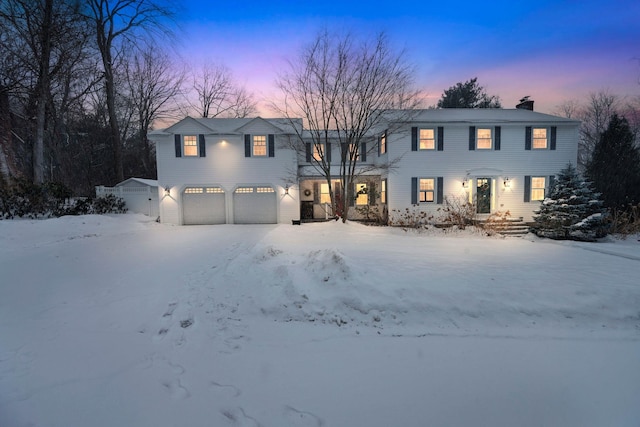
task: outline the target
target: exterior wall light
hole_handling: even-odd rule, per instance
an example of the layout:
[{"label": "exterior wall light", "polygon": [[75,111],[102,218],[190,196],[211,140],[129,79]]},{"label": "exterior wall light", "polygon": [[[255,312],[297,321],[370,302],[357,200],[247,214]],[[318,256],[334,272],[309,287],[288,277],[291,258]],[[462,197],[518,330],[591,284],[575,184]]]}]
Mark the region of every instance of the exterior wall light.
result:
[{"label": "exterior wall light", "polygon": [[287,184],[284,189],[284,193],[285,195],[289,195],[289,185]]},{"label": "exterior wall light", "polygon": [[469,179],[465,177],[464,179],[463,177],[462,183],[462,187],[466,189],[469,187]]},{"label": "exterior wall light", "polygon": [[166,187],[164,188],[165,196],[170,196],[170,187]]},{"label": "exterior wall light", "polygon": [[505,178],[503,182],[504,187],[506,188],[510,188],[511,184],[510,178],[506,177]]}]

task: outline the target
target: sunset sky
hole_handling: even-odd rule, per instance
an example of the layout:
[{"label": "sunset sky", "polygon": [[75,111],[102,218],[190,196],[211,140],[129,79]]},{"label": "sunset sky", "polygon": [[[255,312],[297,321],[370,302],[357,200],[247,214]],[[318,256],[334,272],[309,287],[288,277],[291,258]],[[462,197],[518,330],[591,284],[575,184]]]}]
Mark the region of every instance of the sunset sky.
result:
[{"label": "sunset sky", "polygon": [[[374,36],[379,31],[385,31],[396,48],[406,50],[406,59],[416,67],[416,85],[428,95],[427,105],[435,104],[444,90],[456,83],[476,77],[490,95],[499,95],[504,108],[513,108],[525,94],[535,100],[535,110],[550,113],[564,100],[585,98],[588,93],[604,89],[622,96],[640,96],[640,0],[592,1],[491,1],[487,2],[447,1],[337,1],[289,2],[280,0],[231,2],[188,1],[179,20],[184,58],[196,65],[206,59],[230,67],[239,82],[255,93],[259,100],[277,95],[274,83],[277,74],[287,69],[287,59],[291,59],[324,28]],[[269,112],[261,107],[261,115],[268,116]]]}]

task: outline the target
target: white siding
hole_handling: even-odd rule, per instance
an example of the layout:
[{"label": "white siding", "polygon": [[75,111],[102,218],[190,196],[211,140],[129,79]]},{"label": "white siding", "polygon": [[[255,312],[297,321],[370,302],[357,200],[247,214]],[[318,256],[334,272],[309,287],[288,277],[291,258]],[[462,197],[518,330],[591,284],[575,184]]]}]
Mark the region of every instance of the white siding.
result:
[{"label": "white siding", "polygon": [[[484,127],[494,127],[495,123],[484,124],[468,123],[455,124],[439,123],[434,126],[444,126],[444,150],[411,151],[411,132],[404,132],[391,136],[388,141],[388,153],[389,160],[400,158],[397,168],[389,174],[388,193],[390,216],[394,210],[402,211],[411,205],[411,177],[444,177],[443,196],[461,196],[465,198],[467,194],[461,183],[468,173],[470,178],[489,177],[496,180],[494,210],[504,212],[508,210],[513,218],[522,217],[526,221],[530,221],[532,212],[539,206],[539,202],[524,203],[524,179],[526,175],[544,176],[555,175],[568,163],[576,164],[577,155],[577,124],[557,125],[557,135],[556,150],[525,150],[525,127],[531,124],[520,124],[498,123],[501,127],[501,150],[469,150],[469,126]],[[419,209],[438,215],[438,204],[421,204]],[[507,176],[510,180],[510,188],[504,188],[503,181]]]},{"label": "white siding", "polygon": [[182,191],[188,186],[219,186],[224,189],[226,196],[227,218],[233,218],[233,190],[239,185],[256,185],[269,186],[275,189],[278,200],[278,222],[285,223],[299,218],[298,202],[291,203],[297,196],[297,192],[290,190],[288,196],[284,196],[284,186],[295,184],[295,179],[292,174],[296,172],[297,164],[294,152],[286,147],[282,140],[288,136],[278,135],[273,127],[262,121],[256,122],[254,126],[247,126],[243,131],[254,134],[275,134],[275,157],[245,157],[244,135],[216,135],[193,120],[187,120],[171,128],[174,133],[195,135],[204,134],[206,143],[206,157],[175,157],[174,135],[153,135],[156,142],[156,152],[159,183],[160,188],[171,187],[170,196],[165,196],[164,191],[160,192],[161,201],[160,212],[162,223],[183,224],[182,214],[180,208]]}]

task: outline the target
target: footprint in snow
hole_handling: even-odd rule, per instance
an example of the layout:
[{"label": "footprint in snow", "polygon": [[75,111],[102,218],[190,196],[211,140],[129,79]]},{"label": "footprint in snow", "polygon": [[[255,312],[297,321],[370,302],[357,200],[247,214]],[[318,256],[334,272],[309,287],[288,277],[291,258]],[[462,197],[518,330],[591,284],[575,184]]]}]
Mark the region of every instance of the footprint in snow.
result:
[{"label": "footprint in snow", "polygon": [[284,414],[285,418],[289,421],[289,425],[293,427],[320,427],[324,425],[324,421],[319,417],[309,412],[301,411],[297,409],[287,405],[284,410]]},{"label": "footprint in snow", "polygon": [[223,390],[228,393],[230,393],[232,397],[236,397],[240,396],[241,392],[241,390],[235,386],[233,385],[221,384],[217,382],[213,381],[210,381],[210,386],[215,388],[219,390]]},{"label": "footprint in snow", "polygon": [[188,389],[182,385],[179,379],[168,381],[163,381],[162,384],[165,388],[170,394],[173,399],[177,400],[181,400],[186,399],[190,397],[190,393]]},{"label": "footprint in snow", "polygon": [[228,425],[240,427],[260,427],[261,425],[256,419],[246,414],[243,408],[239,407],[237,408],[233,408],[225,409],[220,412],[224,419],[228,424]]}]

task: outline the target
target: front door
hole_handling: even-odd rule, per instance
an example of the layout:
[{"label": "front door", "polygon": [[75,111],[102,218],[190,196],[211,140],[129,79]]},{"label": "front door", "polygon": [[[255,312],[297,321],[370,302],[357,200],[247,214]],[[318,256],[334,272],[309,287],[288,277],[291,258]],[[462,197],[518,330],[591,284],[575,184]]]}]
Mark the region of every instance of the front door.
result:
[{"label": "front door", "polygon": [[486,214],[490,213],[491,209],[491,178],[477,178],[477,189],[476,193],[477,199],[477,214]]}]

